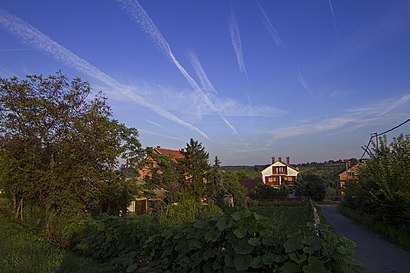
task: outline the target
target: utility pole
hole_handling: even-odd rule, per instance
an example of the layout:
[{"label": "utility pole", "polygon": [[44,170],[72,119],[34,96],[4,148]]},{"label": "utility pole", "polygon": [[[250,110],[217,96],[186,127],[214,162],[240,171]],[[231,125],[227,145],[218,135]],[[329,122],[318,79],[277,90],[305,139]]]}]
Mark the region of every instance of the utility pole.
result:
[{"label": "utility pole", "polygon": [[380,150],[379,149],[379,146],[378,133],[376,132],[371,135],[375,136],[376,140],[376,151]]}]

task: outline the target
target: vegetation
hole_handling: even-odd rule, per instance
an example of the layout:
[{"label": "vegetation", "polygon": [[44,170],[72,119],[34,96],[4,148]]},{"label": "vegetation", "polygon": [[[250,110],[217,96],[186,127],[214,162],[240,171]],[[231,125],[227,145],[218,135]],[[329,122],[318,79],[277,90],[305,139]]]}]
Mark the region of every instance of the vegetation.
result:
[{"label": "vegetation", "polygon": [[111,111],[104,96],[101,93],[90,99],[91,89],[89,84],[77,78],[70,80],[60,73],[44,77],[40,75],[27,76],[23,81],[15,77],[7,79],[0,78],[0,127],[1,134],[0,139],[0,186],[9,200],[8,214],[14,219],[18,219],[33,227],[40,228],[47,236],[62,239],[62,244],[84,219],[91,208],[113,214],[124,212],[133,190],[133,182],[125,179],[118,170],[120,166],[119,158],[126,159],[130,169],[139,160],[140,144],[137,138],[137,129],[129,128],[113,119]]},{"label": "vegetation", "polygon": [[307,174],[302,177],[299,178],[297,182],[296,191],[297,194],[303,196],[307,196],[311,198],[316,201],[323,201],[325,197],[326,193],[326,189],[325,182],[320,176],[313,174]]},{"label": "vegetation", "polygon": [[404,245],[410,246],[409,234],[410,212],[410,135],[402,135],[394,139],[392,143],[388,144],[387,138],[380,138],[378,147],[373,143],[372,153],[370,157],[363,166],[360,172],[358,181],[354,181],[347,185],[345,196],[345,205],[353,211],[351,215],[359,215],[362,220],[375,227],[381,224],[386,225],[384,233],[394,239],[404,241]]},{"label": "vegetation", "polygon": [[124,219],[117,221],[111,217],[87,223],[88,232],[82,233],[78,244],[75,249],[84,255],[90,256],[103,263],[113,272],[268,272],[351,272],[355,264],[351,258],[353,243],[345,238],[340,238],[330,231],[327,226],[321,226],[317,233],[311,224],[291,234],[286,232],[276,233],[268,219],[255,213],[247,211],[238,211],[232,214],[216,216],[211,219],[187,224],[177,227],[164,226],[158,233],[158,226],[147,225],[140,219]]},{"label": "vegetation", "polygon": [[89,259],[76,256],[69,250],[62,250],[57,247],[46,240],[41,236],[37,235],[30,231],[25,227],[18,223],[10,221],[0,214],[0,240],[1,244],[0,251],[0,272],[19,273],[17,272],[38,273],[70,272],[87,273],[101,272],[99,265]]},{"label": "vegetation", "polygon": [[277,189],[265,184],[260,184],[252,190],[253,191],[249,194],[250,198],[260,200],[270,200],[279,199],[279,198],[288,196],[290,192],[289,191],[286,187],[279,188]]},{"label": "vegetation", "polygon": [[312,208],[309,202],[291,202],[275,202],[261,203],[260,205],[250,208],[251,211],[255,212],[260,215],[267,217],[273,228],[274,233],[278,234],[283,233],[289,233],[298,231],[302,227],[308,222],[312,221],[313,217]]}]

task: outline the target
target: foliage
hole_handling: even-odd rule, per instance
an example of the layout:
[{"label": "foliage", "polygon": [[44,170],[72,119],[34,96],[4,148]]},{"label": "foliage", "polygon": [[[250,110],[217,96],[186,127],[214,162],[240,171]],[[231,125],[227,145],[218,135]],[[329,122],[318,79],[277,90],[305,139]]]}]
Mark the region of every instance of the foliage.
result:
[{"label": "foliage", "polygon": [[343,204],[340,205],[340,210],[342,214],[360,223],[365,225],[369,228],[384,235],[389,238],[394,242],[409,250],[410,250],[410,228],[409,224],[393,225],[389,223],[384,223],[379,220],[373,215],[364,213],[357,209],[353,209]]},{"label": "foliage", "polygon": [[100,267],[91,260],[76,256],[71,251],[59,249],[57,246],[51,244],[41,236],[35,234],[18,223],[10,221],[0,214],[0,240],[1,244],[0,251],[0,272],[25,272],[29,273],[66,272],[91,273],[100,272]]},{"label": "foliage", "polygon": [[[111,271],[120,272],[172,272],[302,272],[350,272],[355,263],[351,258],[354,244],[347,239],[338,237],[325,226],[321,226],[317,234],[312,224],[292,234],[274,234],[268,219],[255,213],[247,211],[238,211],[232,214],[220,216],[216,216],[209,220],[186,224],[177,228],[165,227],[162,231],[149,236],[143,231],[133,229],[133,235],[128,235],[126,240],[119,239],[115,234],[124,228],[128,228],[127,224],[123,223],[116,227],[114,223],[108,222],[93,222],[98,228],[93,228],[94,232],[80,239],[79,249],[85,254],[91,255],[98,260],[105,261],[112,266]],[[109,231],[110,236],[105,234],[105,230]]]},{"label": "foliage", "polygon": [[179,180],[181,184],[183,190],[188,192],[198,197],[204,196],[204,182],[206,182],[206,175],[210,168],[208,163],[209,155],[205,150],[205,149],[200,142],[196,141],[191,138],[185,149],[182,150],[183,158],[178,160],[177,169],[179,173]]},{"label": "foliage", "polygon": [[162,207],[155,215],[151,215],[151,217],[155,217],[154,221],[158,221],[160,225],[161,224],[177,224],[179,225],[185,223],[193,222],[197,220],[202,220],[210,218],[215,215],[221,215],[222,213],[221,209],[212,201],[214,200],[209,200],[205,203],[202,204],[192,196],[190,197],[185,196],[176,203],[171,203]]},{"label": "foliage", "polygon": [[140,164],[141,168],[147,168],[149,175],[145,176],[144,179],[146,189],[151,190],[161,188],[168,188],[177,182],[178,177],[176,170],[177,166],[177,162],[174,158],[169,155],[160,154],[155,152],[152,148],[148,147],[146,150],[146,155],[144,160]]},{"label": "foliage", "polygon": [[250,194],[250,198],[254,199],[271,200],[276,199],[279,197],[285,197],[289,195],[289,191],[286,186],[284,186],[280,188],[275,188],[271,186],[265,184],[261,184],[254,188]]},{"label": "foliage", "polygon": [[92,90],[89,84],[78,78],[70,80],[60,73],[44,77],[40,75],[27,76],[23,81],[15,77],[7,79],[0,78],[0,148],[0,163],[2,167],[0,171],[0,188],[4,189],[6,196],[11,202],[9,213],[15,219],[19,218],[29,224],[41,228],[48,236],[68,237],[87,214],[90,204],[97,204],[107,212],[117,214],[126,207],[131,189],[124,176],[117,172],[120,157],[128,160],[126,168],[133,168],[139,159],[140,149],[137,129],[129,128],[113,119],[107,100],[101,93],[90,99]]},{"label": "foliage", "polygon": [[311,221],[313,218],[312,208],[310,202],[297,202],[294,201],[290,202],[273,202],[261,203],[260,205],[250,208],[250,210],[268,218],[273,228],[274,233],[280,234],[285,231],[288,232],[295,232],[300,229],[301,226],[305,225],[305,223]]},{"label": "foliage", "polygon": [[231,174],[227,173],[219,166],[219,161],[216,157],[214,166],[211,168],[207,177],[207,183],[205,186],[205,193],[208,199],[212,199],[222,208],[228,208],[230,204],[227,204],[226,199],[232,197],[233,201],[233,206],[242,209],[246,207],[246,190],[239,182],[238,176],[235,174]]},{"label": "foliage", "polygon": [[346,205],[365,213],[374,215],[378,221],[396,225],[406,224],[410,219],[410,135],[401,135],[394,139],[390,145],[387,144],[387,138],[379,138],[379,148],[373,142],[372,154],[370,158],[363,166],[359,174],[359,181],[350,183],[347,187],[345,197]]},{"label": "foliage", "polygon": [[326,189],[324,180],[319,176],[314,174],[307,174],[302,176],[302,180],[301,178],[300,181],[297,186],[297,192],[299,195],[303,195],[311,197],[313,200],[318,201],[323,201],[325,197],[326,193]]},{"label": "foliage", "polygon": [[[296,166],[299,168],[300,175],[304,176],[308,174],[313,174],[319,176],[324,182],[327,187],[335,187],[335,181],[337,178],[337,173],[345,168],[345,163],[341,160],[330,160],[323,162],[311,162],[303,163]],[[349,159],[349,160],[353,166],[357,163],[357,159],[353,158]]]}]

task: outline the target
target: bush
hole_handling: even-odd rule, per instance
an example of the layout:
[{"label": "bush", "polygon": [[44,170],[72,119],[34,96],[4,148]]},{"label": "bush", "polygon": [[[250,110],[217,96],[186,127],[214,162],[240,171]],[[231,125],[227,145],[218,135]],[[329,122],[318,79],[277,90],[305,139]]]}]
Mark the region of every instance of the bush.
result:
[{"label": "bush", "polygon": [[180,199],[177,203],[173,203],[163,206],[156,214],[152,214],[151,217],[154,217],[161,224],[181,224],[191,222],[198,220],[202,220],[210,218],[215,215],[221,215],[222,211],[212,200],[208,200],[207,203],[202,204],[193,197],[188,197],[184,199]]},{"label": "bush", "polygon": [[255,199],[270,200],[277,199],[283,197],[289,196],[289,192],[286,186],[278,189],[265,184],[261,184],[254,188],[250,194],[250,198]]},{"label": "bush", "polygon": [[300,193],[303,195],[311,197],[313,200],[318,201],[323,201],[326,195],[326,188],[324,180],[321,177],[314,174],[305,174],[303,177],[303,181],[300,183],[299,188]]},{"label": "bush", "polygon": [[158,227],[152,230],[150,226],[138,224],[125,220],[115,223],[112,219],[89,222],[92,232],[80,238],[80,242],[76,249],[82,253],[106,262],[107,269],[117,272],[267,272],[350,272],[355,264],[351,257],[354,244],[349,239],[339,237],[329,230],[328,226],[320,226],[317,232],[312,223],[297,232],[287,235],[283,233],[274,234],[268,219],[255,213],[247,211],[238,211],[230,215],[216,216],[209,220],[194,222],[178,227],[165,227],[158,233]]}]

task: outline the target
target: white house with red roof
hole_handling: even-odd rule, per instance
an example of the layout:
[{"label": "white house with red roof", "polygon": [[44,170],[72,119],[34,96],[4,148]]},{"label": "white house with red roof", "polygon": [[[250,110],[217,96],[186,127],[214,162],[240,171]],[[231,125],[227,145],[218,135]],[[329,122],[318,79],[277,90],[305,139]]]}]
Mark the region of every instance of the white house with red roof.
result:
[{"label": "white house with red roof", "polygon": [[294,187],[298,175],[298,171],[290,164],[290,157],[286,157],[286,162],[282,162],[282,157],[278,157],[278,159],[276,162],[275,157],[272,157],[272,164],[267,167],[261,172],[262,176],[262,180],[264,184],[269,185],[275,188],[279,188],[283,185],[286,185],[290,187]]}]

